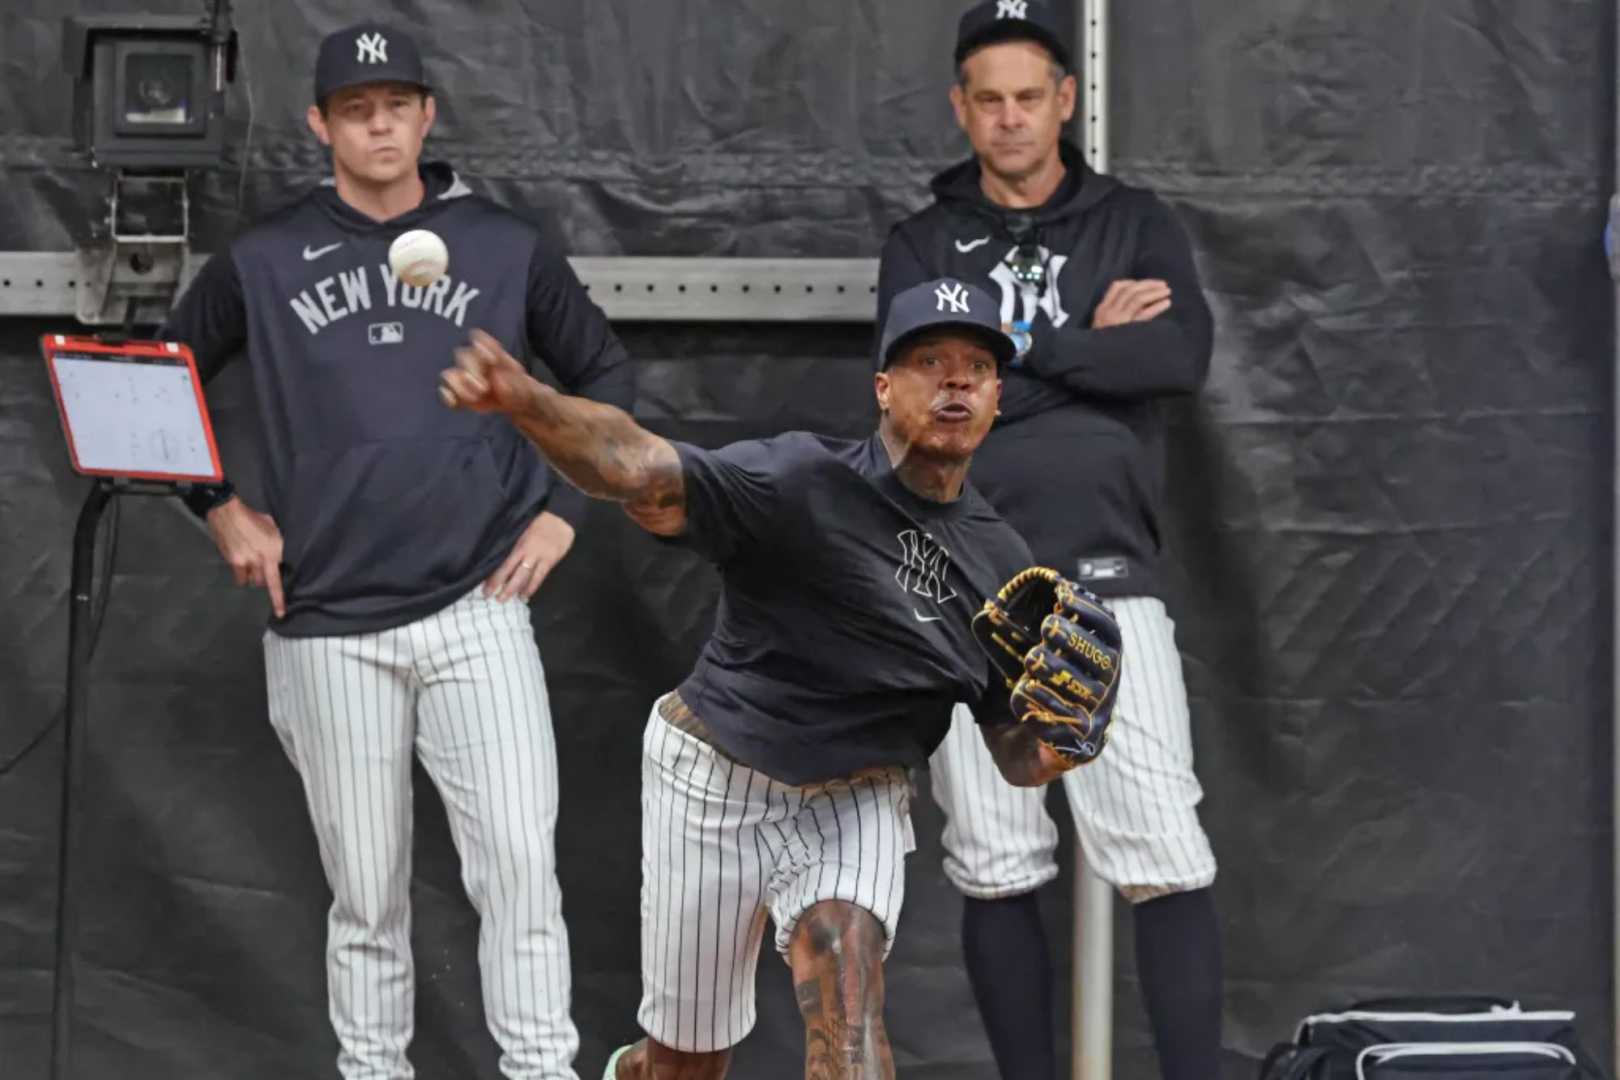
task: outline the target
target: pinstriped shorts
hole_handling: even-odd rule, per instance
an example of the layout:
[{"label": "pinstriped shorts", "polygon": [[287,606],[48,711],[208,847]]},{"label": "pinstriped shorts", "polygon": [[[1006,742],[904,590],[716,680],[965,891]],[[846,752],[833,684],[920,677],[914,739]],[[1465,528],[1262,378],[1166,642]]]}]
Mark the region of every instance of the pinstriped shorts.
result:
[{"label": "pinstriped shorts", "polygon": [[785,956],[799,917],[818,902],[842,899],[874,914],[892,946],[904,895],[904,859],[915,847],[909,812],[909,779],[904,768],[876,769],[851,779],[804,786],[786,785],[728,758],[697,737],[668,724],[655,705],[644,735],[642,802],[642,999],[637,1019],[649,1035],[666,1046],[697,1054],[736,1046],[755,1025],[755,973],[767,917],[775,924],[775,948]]}]

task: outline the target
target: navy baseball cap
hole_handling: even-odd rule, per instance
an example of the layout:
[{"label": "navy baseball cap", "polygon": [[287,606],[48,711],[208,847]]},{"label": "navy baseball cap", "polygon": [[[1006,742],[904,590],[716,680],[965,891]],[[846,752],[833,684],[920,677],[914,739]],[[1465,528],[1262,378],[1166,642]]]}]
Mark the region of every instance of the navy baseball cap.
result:
[{"label": "navy baseball cap", "polygon": [[972,52],[986,45],[1013,40],[1031,40],[1047,48],[1065,69],[1070,69],[1070,47],[1052,9],[1040,0],[985,0],[965,12],[960,20],[954,58],[958,66]]},{"label": "navy baseball cap", "polygon": [[316,104],[323,103],[336,91],[358,85],[382,82],[394,82],[415,85],[426,91],[431,89],[426,80],[420,52],[414,40],[403,32],[377,22],[363,22],[332,33],[322,40],[317,57],[314,91]]},{"label": "navy baseball cap", "polygon": [[880,371],[890,364],[899,348],[915,336],[926,331],[944,328],[967,330],[980,338],[1003,367],[1016,357],[1016,344],[1002,329],[997,301],[981,288],[948,277],[920,284],[900,292],[892,301],[882,333],[882,341],[878,361]]}]

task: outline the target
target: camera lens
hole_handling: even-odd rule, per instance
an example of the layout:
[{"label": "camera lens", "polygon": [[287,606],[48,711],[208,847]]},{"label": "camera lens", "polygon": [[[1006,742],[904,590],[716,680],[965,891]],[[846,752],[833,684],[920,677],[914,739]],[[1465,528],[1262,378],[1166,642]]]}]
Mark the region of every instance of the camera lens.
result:
[{"label": "camera lens", "polygon": [[123,116],[129,123],[184,124],[190,121],[190,95],[193,84],[192,58],[188,56],[152,53],[129,56],[125,72],[125,84],[123,88]]},{"label": "camera lens", "polygon": [[136,87],[136,96],[141,107],[150,110],[173,108],[178,102],[177,88],[170,81],[155,78],[140,81]]}]

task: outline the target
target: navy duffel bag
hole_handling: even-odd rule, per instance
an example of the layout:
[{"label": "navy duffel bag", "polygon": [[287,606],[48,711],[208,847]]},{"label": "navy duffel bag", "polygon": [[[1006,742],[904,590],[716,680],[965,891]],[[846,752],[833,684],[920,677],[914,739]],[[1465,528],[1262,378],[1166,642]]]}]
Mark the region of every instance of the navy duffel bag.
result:
[{"label": "navy duffel bag", "polygon": [[1576,1033],[1573,1012],[1565,1010],[1524,1011],[1516,1002],[1486,996],[1368,1000],[1338,1011],[1309,1016],[1300,1023],[1294,1042],[1277,1045],[1262,1063],[1261,1080],[1606,1080],[1606,1073],[1581,1046]]}]

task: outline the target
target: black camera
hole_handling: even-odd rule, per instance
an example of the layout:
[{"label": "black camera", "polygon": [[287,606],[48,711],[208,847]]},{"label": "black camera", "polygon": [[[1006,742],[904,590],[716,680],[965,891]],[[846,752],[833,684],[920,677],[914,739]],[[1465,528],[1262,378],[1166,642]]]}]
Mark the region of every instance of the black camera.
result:
[{"label": "black camera", "polygon": [[97,167],[152,169],[200,168],[219,164],[223,156],[224,87],[234,76],[236,34],[216,16],[98,16],[66,18],[64,28],[64,62],[75,80],[74,131],[77,144],[89,150]]}]

